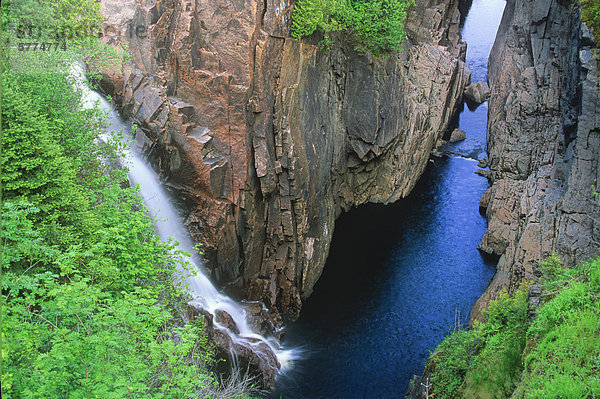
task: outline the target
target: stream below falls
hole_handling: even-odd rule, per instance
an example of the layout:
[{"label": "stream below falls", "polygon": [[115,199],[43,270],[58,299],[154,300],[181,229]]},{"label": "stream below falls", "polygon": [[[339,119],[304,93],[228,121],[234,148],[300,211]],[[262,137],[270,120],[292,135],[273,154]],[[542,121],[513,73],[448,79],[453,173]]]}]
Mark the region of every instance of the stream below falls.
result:
[{"label": "stream below falls", "polygon": [[[489,185],[486,179],[474,173],[477,168],[477,160],[486,156],[487,102],[472,111],[466,105],[459,117],[459,127],[467,133],[466,141],[448,145],[447,150],[460,155],[433,159],[410,197],[387,206],[367,204],[342,215],[337,222],[328,261],[312,295],[303,307],[299,320],[288,326],[282,345],[303,349],[303,358],[296,361],[292,370],[278,377],[277,387],[268,395],[273,398],[397,398],[405,395],[411,376],[422,373],[428,355],[456,325],[466,325],[471,308],[491,280],[495,269],[494,262],[483,257],[476,249],[486,229],[486,220],[479,212],[479,199]],[[468,12],[462,28],[463,39],[468,43],[467,63],[472,72],[472,81],[485,80],[487,75],[487,61],[505,4],[505,0],[474,0],[465,6]]]}]

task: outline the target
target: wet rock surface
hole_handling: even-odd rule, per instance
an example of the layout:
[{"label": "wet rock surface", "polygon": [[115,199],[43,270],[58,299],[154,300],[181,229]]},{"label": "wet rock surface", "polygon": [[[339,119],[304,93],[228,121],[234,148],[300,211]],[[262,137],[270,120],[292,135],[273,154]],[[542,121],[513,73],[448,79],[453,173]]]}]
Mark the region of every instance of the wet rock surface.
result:
[{"label": "wet rock surface", "polygon": [[282,326],[282,322],[280,314],[274,311],[269,311],[263,303],[258,301],[251,302],[245,301],[242,304],[247,313],[248,323],[253,330],[264,336],[273,336],[280,339],[285,330]]},{"label": "wet rock surface", "polygon": [[240,333],[239,329],[235,322],[230,314],[223,310],[217,310],[214,317],[214,321],[222,325],[233,333],[237,335]]},{"label": "wet rock surface", "polygon": [[500,256],[496,275],[485,293],[472,310],[471,319],[481,319],[481,310],[503,288],[514,291],[523,279],[536,280],[540,273],[539,262],[556,253],[568,267],[598,254],[600,205],[592,187],[600,176],[599,162],[600,144],[598,109],[600,102],[598,87],[598,60],[590,55],[597,52],[590,41],[583,40],[578,2],[550,0],[533,2],[516,0],[508,2],[490,59],[489,80],[491,87],[491,97],[489,101],[488,146],[492,186],[481,198],[481,208],[485,209],[489,224],[480,246],[482,251]]},{"label": "wet rock surface", "polygon": [[255,378],[259,388],[270,388],[274,386],[276,377],[281,367],[272,349],[263,341],[256,338],[235,336],[215,325],[215,320],[229,329],[237,328],[230,315],[221,310],[217,310],[215,317],[207,311],[189,305],[185,312],[185,319],[191,321],[199,317],[203,317],[208,338],[214,345],[216,353],[216,359],[224,359],[228,362],[217,363],[217,372],[227,376],[233,371],[229,368],[234,364],[242,374],[247,373],[250,377]]},{"label": "wet rock surface", "polygon": [[441,138],[471,76],[463,62],[466,48],[459,35],[457,3],[441,0],[418,0],[405,23],[408,36],[402,52],[380,60],[356,53],[341,37],[335,37],[331,50],[318,48],[318,36],[299,42],[288,38],[292,5],[283,1],[248,2],[143,0],[112,19],[110,23],[144,25],[148,36],[127,38],[134,61],[104,78],[104,85],[121,104],[124,115],[137,121],[147,134],[151,161],[186,213],[186,224],[195,241],[202,243],[214,280],[235,298],[256,299],[294,320],[320,275],[326,260],[336,218],[342,211],[366,202],[389,203],[407,195],[421,176],[434,145]]}]

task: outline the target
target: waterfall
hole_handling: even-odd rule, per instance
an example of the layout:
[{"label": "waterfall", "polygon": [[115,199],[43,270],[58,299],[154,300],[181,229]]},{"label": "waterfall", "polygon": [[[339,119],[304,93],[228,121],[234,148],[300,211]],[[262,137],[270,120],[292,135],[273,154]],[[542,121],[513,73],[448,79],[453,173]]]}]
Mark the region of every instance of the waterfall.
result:
[{"label": "waterfall", "polygon": [[[283,372],[290,368],[293,361],[299,356],[299,351],[292,349],[283,349],[275,337],[265,337],[252,330],[247,320],[246,312],[242,306],[227,296],[220,293],[204,273],[204,268],[201,259],[195,255],[194,244],[167,193],[161,185],[157,175],[134,145],[129,145],[128,153],[124,161],[129,169],[129,178],[132,185],[138,184],[140,188],[139,192],[150,213],[156,220],[155,226],[157,234],[165,241],[170,237],[179,242],[179,249],[191,254],[188,260],[196,269],[196,274],[187,278],[188,290],[193,299],[189,303],[195,307],[203,309],[212,314],[214,327],[227,334],[233,343],[240,344],[259,352],[264,344],[268,346],[276,357],[280,365],[279,371]],[[78,64],[72,67],[71,74],[74,78],[77,86],[83,93],[83,108],[91,108],[96,105],[103,111],[107,113],[108,121],[106,136],[122,129],[125,133],[130,130],[131,125],[121,119],[107,100],[98,93],[90,89],[87,85],[82,66]],[[239,330],[239,334],[236,334],[217,321],[216,311],[224,311],[231,316]],[[232,353],[234,360],[236,353]]]}]

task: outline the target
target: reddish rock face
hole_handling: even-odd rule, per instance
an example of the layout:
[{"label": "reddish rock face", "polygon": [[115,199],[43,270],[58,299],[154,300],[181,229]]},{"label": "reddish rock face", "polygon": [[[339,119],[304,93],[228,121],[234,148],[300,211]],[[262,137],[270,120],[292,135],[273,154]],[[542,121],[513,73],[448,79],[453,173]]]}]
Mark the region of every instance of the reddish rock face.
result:
[{"label": "reddish rock face", "polygon": [[[125,116],[135,119],[146,132],[150,158],[185,213],[187,225],[195,241],[203,243],[213,278],[235,297],[262,301],[292,319],[298,316],[303,301],[310,295],[325,263],[337,215],[350,207],[367,202],[392,202],[408,194],[424,170],[430,152],[445,131],[455,107],[460,100],[469,75],[463,63],[465,48],[459,37],[457,2],[438,0],[418,0],[406,24],[408,38],[401,52],[379,60],[355,52],[341,37],[335,37],[331,51],[317,47],[318,36],[298,42],[289,38],[292,3],[280,0],[226,2],[219,0],[139,0],[118,19],[113,15],[110,24],[144,26],[147,37],[111,38],[127,42],[134,58],[122,71],[106,77],[105,82],[122,105]],[[103,9],[108,10],[116,0],[103,0]]]},{"label": "reddish rock face", "polygon": [[549,0],[535,2],[516,0],[507,4],[490,58],[489,78],[491,89],[489,105],[488,142],[492,187],[482,196],[481,205],[488,215],[488,229],[481,242],[481,250],[500,256],[497,273],[486,292],[473,308],[471,319],[481,319],[481,309],[504,288],[514,292],[523,279],[536,280],[541,274],[540,263],[555,252],[568,267],[598,254],[600,238],[600,203],[592,187],[600,176],[599,160],[600,144],[598,110],[600,105],[597,58],[591,56],[594,44],[581,23],[578,2]]}]

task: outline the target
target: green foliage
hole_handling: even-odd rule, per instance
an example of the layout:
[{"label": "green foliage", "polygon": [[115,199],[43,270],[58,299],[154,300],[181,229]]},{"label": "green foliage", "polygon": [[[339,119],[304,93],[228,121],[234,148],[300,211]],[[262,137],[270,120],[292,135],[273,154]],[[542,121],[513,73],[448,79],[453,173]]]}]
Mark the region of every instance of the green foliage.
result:
[{"label": "green foliage", "polygon": [[558,293],[546,292],[551,296],[556,295],[540,309],[537,317],[527,333],[528,343],[525,353],[525,369],[521,383],[513,395],[518,398],[556,397],[571,398],[594,397],[600,396],[600,259],[595,260],[576,269],[566,269],[554,278],[553,286],[563,287]]},{"label": "green foliage", "polygon": [[43,0],[44,5],[48,8],[51,8],[56,19],[55,23],[61,28],[61,34],[66,36],[71,40],[75,40],[87,38],[92,38],[97,35],[103,22],[102,16],[100,13],[100,3],[94,0]]},{"label": "green foliage", "polygon": [[[115,182],[102,187],[98,192],[106,201],[96,204],[95,211],[102,222],[98,229],[90,233],[89,247],[75,244],[63,250],[44,239],[44,233],[36,228],[31,218],[37,217],[41,210],[25,202],[6,202],[3,211],[2,231],[3,251],[2,307],[3,361],[2,385],[4,397],[64,397],[69,395],[107,397],[136,397],[142,394],[154,397],[190,397],[214,381],[205,368],[211,361],[201,323],[172,329],[172,309],[184,299],[174,287],[172,277],[181,266],[181,258],[172,243],[163,243],[154,233],[152,219],[145,215],[141,201],[132,189],[123,189]],[[176,335],[181,341],[175,346],[173,339]]]},{"label": "green foliage", "polygon": [[[127,187],[127,171],[116,162],[123,148],[119,137],[101,143],[99,136],[106,128],[106,117],[97,109],[83,109],[84,98],[69,73],[69,65],[79,60],[73,52],[25,54],[11,53],[26,60],[16,66],[4,57],[2,80],[2,152],[0,156],[2,193],[1,248],[0,268],[2,272],[1,317],[2,360],[1,385],[3,398],[72,398],[86,397],[109,398],[190,398],[219,396],[217,384],[210,371],[213,357],[201,319],[186,324],[177,316],[180,308],[188,299],[181,289],[185,275],[191,273],[175,243],[162,241],[155,233],[154,225],[135,189]],[[19,17],[26,15],[39,22],[50,16],[60,23],[78,21],[99,6],[93,1],[22,1],[2,2],[2,26],[11,23],[10,12]]]},{"label": "green foliage", "polygon": [[518,382],[521,375],[522,367],[521,358],[526,341],[526,332],[529,325],[527,296],[529,284],[522,284],[518,291],[512,296],[502,291],[499,297],[490,303],[488,310],[484,312],[487,316],[486,321],[477,326],[476,335],[480,338],[482,347],[477,357],[470,368],[465,380],[464,393],[466,397],[481,398],[501,398],[508,397]]},{"label": "green foliage", "polygon": [[103,21],[100,11],[100,3],[93,0],[5,0],[3,4],[3,15],[2,24],[3,32],[18,33],[19,38],[34,39],[41,41],[49,41],[59,39],[63,39],[80,44],[87,38],[96,39]]},{"label": "green foliage", "polygon": [[[38,151],[18,147],[37,144],[24,135],[19,136],[24,142],[12,141],[2,158],[9,156],[16,170],[7,181],[7,198],[2,211],[2,338],[2,381],[3,397],[197,397],[201,391],[215,383],[207,369],[212,360],[201,324],[190,324],[173,328],[173,309],[186,299],[175,288],[182,259],[172,243],[164,243],[154,233],[153,224],[134,189],[121,189],[121,174],[86,173],[90,163],[80,163],[73,154],[88,154],[89,143],[82,140],[79,146],[48,133],[49,129],[30,131],[29,126],[46,126],[50,124],[45,115],[28,113],[22,102],[10,99],[3,106],[3,120],[8,126],[3,135],[16,132],[15,125],[34,135],[44,134]],[[83,239],[61,240],[45,226],[58,220],[63,231],[79,230],[72,235]],[[74,210],[87,215],[95,223],[81,223],[81,218],[72,216],[63,219],[64,212]],[[66,163],[72,167],[52,167],[53,174],[33,179],[51,165]],[[78,179],[72,165],[80,165],[86,179]],[[88,199],[74,205],[72,198]],[[65,135],[70,133],[69,126],[65,126]]]},{"label": "green foliage", "polygon": [[487,321],[475,325],[474,331],[457,330],[445,339],[433,353],[428,361],[427,369],[431,371],[432,392],[436,398],[455,398],[459,397],[478,398],[502,398],[510,395],[521,374],[521,356],[525,343],[525,335],[528,327],[527,316],[527,298],[528,284],[523,284],[521,288],[512,296],[503,291],[496,300],[490,302],[488,310],[484,312]]},{"label": "green foliage", "polygon": [[[2,60],[5,71],[33,74],[46,74],[51,71],[61,73],[69,69],[74,62],[81,61],[89,66],[89,73],[97,76],[100,70],[119,66],[123,59],[129,57],[125,46],[114,47],[98,40],[103,20],[99,13],[100,3],[94,0],[7,0],[2,2],[2,17],[3,55]],[[51,42],[52,46],[46,47]]]},{"label": "green foliage", "polygon": [[298,0],[294,6],[291,34],[294,38],[298,40],[305,36],[309,36],[315,31],[320,29],[326,32],[335,31],[335,26],[329,26],[336,21],[335,16],[340,13],[340,8],[343,8],[343,1],[309,0]]},{"label": "green foliage", "polygon": [[457,330],[445,338],[442,342],[431,355],[428,361],[427,369],[431,372],[432,390],[434,397],[439,398],[454,398],[460,396],[461,389],[472,358],[475,354],[476,341],[474,332],[465,330]]},{"label": "green foliage", "polygon": [[600,258],[577,268],[569,269],[563,267],[558,257],[552,256],[542,264],[543,297],[547,300],[539,309],[536,319],[531,323],[527,316],[527,285],[523,285],[512,297],[503,292],[498,299],[490,303],[486,320],[470,331],[457,331],[445,339],[430,357],[427,368],[431,374],[432,390],[436,398],[547,398],[579,398],[600,396]]},{"label": "green foliage", "polygon": [[308,36],[318,30],[325,34],[324,42],[331,43],[330,33],[342,31],[347,33],[359,52],[370,52],[377,56],[400,49],[401,44],[405,37],[405,32],[403,26],[407,16],[408,8],[413,4],[413,0],[298,0],[294,6],[291,35],[298,40],[303,37]]},{"label": "green foliage", "polygon": [[588,26],[592,31],[595,38],[596,43],[600,43],[600,0],[579,0],[582,8],[582,19]]},{"label": "green foliage", "polygon": [[541,281],[543,284],[546,291],[550,292],[563,287],[568,283],[569,276],[573,272],[569,269],[564,267],[560,258],[554,254],[545,261],[539,262],[542,270],[542,276]]},{"label": "green foliage", "polygon": [[102,122],[96,111],[78,110],[79,97],[75,97],[64,74],[15,74],[8,72],[3,75],[3,101],[2,114],[3,152],[1,161],[3,196],[7,200],[25,197],[40,210],[36,219],[47,232],[51,231],[61,242],[66,243],[83,238],[81,234],[92,228],[97,222],[89,211],[92,200],[89,192],[77,187],[92,182],[86,175],[96,168],[96,172],[102,175],[105,171],[98,158],[108,148],[93,147],[93,138],[99,134]]}]

